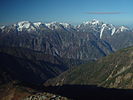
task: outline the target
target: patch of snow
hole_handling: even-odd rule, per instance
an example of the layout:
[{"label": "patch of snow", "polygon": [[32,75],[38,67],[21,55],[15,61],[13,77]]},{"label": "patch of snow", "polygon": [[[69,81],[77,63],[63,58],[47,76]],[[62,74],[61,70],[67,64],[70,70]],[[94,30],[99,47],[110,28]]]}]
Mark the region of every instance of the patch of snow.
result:
[{"label": "patch of snow", "polygon": [[28,31],[35,30],[35,29],[31,24],[29,21],[20,21],[22,22],[18,22],[17,25],[18,25],[17,29],[18,31],[22,31],[23,29],[27,29]]},{"label": "patch of snow", "polygon": [[130,29],[126,28],[128,27],[122,26],[118,28],[116,32],[117,33],[127,31]]},{"label": "patch of snow", "polygon": [[29,28],[30,24],[30,22],[28,21],[20,21],[22,22],[18,22],[18,26],[21,28],[26,27],[24,28]]},{"label": "patch of snow", "polygon": [[2,29],[2,31],[5,27],[6,26],[1,26],[0,29]]},{"label": "patch of snow", "polygon": [[37,26],[37,28],[43,23],[39,22],[34,22],[36,23],[33,23],[36,28]]},{"label": "patch of snow", "polygon": [[82,26],[78,25],[77,24],[77,28],[80,28]]},{"label": "patch of snow", "polygon": [[50,29],[55,30],[53,29],[58,29],[62,27],[66,28],[70,28],[71,26],[71,25],[67,23],[62,23],[53,22],[49,23],[44,24]]},{"label": "patch of snow", "polygon": [[102,36],[104,30],[106,26],[106,24],[104,24],[103,23],[102,28],[100,32],[100,38],[101,40]]},{"label": "patch of snow", "polygon": [[83,22],[84,25],[90,24],[95,25],[100,23],[100,21],[95,19],[94,19],[91,21]]},{"label": "patch of snow", "polygon": [[28,30],[28,31],[35,30],[35,29],[32,25]]},{"label": "patch of snow", "polygon": [[3,33],[5,26],[1,26],[0,28],[2,31]]},{"label": "patch of snow", "polygon": [[113,36],[116,30],[115,26],[112,30],[111,36],[112,34]]},{"label": "patch of snow", "polygon": [[20,21],[22,22],[18,22],[18,26],[17,30],[20,31],[22,31],[23,28],[29,28],[30,26],[30,25],[29,21]]},{"label": "patch of snow", "polygon": [[65,28],[70,28],[72,26],[70,24],[66,23],[59,23]]},{"label": "patch of snow", "polygon": [[49,28],[49,29],[54,30],[55,27],[54,27],[56,23],[57,22],[51,22],[49,23],[44,24]]},{"label": "patch of snow", "polygon": [[122,31],[127,30],[129,29],[123,26],[121,26],[120,29]]},{"label": "patch of snow", "polygon": [[99,24],[101,22],[98,20],[94,19],[91,21],[91,24],[95,25],[93,24]]}]

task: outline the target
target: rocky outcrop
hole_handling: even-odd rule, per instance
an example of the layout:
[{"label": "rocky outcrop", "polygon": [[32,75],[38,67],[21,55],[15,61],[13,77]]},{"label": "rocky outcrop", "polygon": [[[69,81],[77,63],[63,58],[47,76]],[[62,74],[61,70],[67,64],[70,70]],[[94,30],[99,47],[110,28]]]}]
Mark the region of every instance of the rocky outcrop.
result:
[{"label": "rocky outcrop", "polygon": [[49,93],[43,92],[45,93],[37,93],[37,94],[26,97],[23,99],[20,100],[70,100],[72,99],[68,99],[68,98],[57,95]]}]

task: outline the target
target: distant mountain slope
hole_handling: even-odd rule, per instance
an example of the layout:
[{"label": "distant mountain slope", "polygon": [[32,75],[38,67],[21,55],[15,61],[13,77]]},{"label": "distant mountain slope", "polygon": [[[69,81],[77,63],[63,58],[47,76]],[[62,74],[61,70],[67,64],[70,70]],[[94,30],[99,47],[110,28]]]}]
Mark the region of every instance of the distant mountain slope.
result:
[{"label": "distant mountain slope", "polygon": [[120,49],[130,47],[128,46],[133,46],[133,32],[122,32],[118,34],[114,34],[112,37],[106,38],[103,39],[108,42],[109,44],[110,42],[110,44],[115,50],[115,51]]},{"label": "distant mountain slope", "polygon": [[35,60],[41,60],[47,62],[49,62],[55,64],[59,64],[64,66],[64,65],[68,67],[66,68],[72,67],[86,62],[88,61],[85,61],[78,59],[61,58],[60,56],[55,56],[48,54],[43,53],[45,52],[31,50],[31,49],[16,47],[0,47],[0,52],[3,53],[4,53],[17,57],[30,60],[34,61]]},{"label": "distant mountain slope", "polygon": [[52,80],[47,81],[45,84],[46,85],[50,85],[48,84],[55,85],[70,84],[93,85],[97,85],[110,88],[133,88],[133,79],[132,81],[133,75],[133,47],[129,47],[129,48],[124,49],[117,52],[108,56],[98,60],[98,61],[82,65],[78,67],[65,72],[58,77]]}]

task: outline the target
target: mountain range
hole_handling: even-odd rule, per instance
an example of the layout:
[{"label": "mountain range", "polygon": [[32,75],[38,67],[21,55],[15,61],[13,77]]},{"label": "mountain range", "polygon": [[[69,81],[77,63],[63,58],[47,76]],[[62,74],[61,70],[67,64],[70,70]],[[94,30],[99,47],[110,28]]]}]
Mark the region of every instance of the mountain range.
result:
[{"label": "mountain range", "polygon": [[[34,97],[34,92],[37,93],[41,90],[35,92],[35,90],[28,87],[22,86],[20,84],[24,84],[24,83],[37,86],[39,87],[43,85],[48,86],[50,85],[60,87],[67,84],[72,85],[94,85],[107,88],[120,88],[129,89],[133,88],[132,81],[133,74],[132,73],[133,37],[133,30],[128,27],[124,26],[116,26],[111,24],[107,24],[98,20],[94,19],[86,22],[76,26],[66,23],[55,22],[47,23],[37,22],[23,21],[13,24],[0,27],[0,89],[0,96],[4,97],[5,93],[7,98],[10,91],[4,91],[4,87],[8,88],[13,85],[13,90],[15,85],[15,89],[19,94],[13,91],[13,95],[17,95],[13,98],[19,97],[18,95],[23,94],[23,96],[29,96],[26,100]],[[45,93],[40,95],[43,97]],[[10,98],[5,100],[11,100]],[[17,85],[17,83],[21,83]]]},{"label": "mountain range", "polygon": [[[54,22],[48,23],[36,22],[22,21],[15,24],[0,27],[0,48],[2,63],[7,60],[8,61],[12,63],[8,65],[7,66],[8,63],[2,65],[6,66],[8,71],[11,73],[13,77],[18,75],[20,73],[17,74],[9,71],[14,71],[14,69],[18,71],[19,73],[19,71],[15,65],[14,68],[8,66],[13,66],[15,63],[18,67],[22,65],[21,62],[25,63],[21,69],[27,69],[27,67],[30,73],[32,69],[33,70],[32,74],[37,78],[38,76],[38,79],[32,79],[32,81],[34,81],[40,79],[40,82],[38,81],[39,84],[45,81],[50,78],[52,78],[58,75],[64,71],[65,71],[73,66],[77,66],[77,65],[85,63],[89,61],[94,61],[104,56],[106,56],[120,49],[133,45],[133,33],[132,29],[129,28],[124,26],[115,26],[111,24],[107,24],[101,21],[94,19],[91,21],[83,22],[82,24],[75,26],[72,25],[67,23],[62,23]],[[11,62],[9,58],[12,58],[17,61],[13,61]],[[31,80],[28,78],[24,78],[24,80]],[[5,60],[3,61],[2,57],[3,58],[4,56]],[[16,62],[20,62],[17,65]],[[41,67],[36,67],[36,66],[40,66]],[[27,62],[27,66],[25,65]],[[43,67],[46,66],[48,67]]]},{"label": "mountain range", "polygon": [[[94,19],[91,21],[85,22],[75,27],[69,24],[65,23],[56,23],[58,22],[44,23],[38,22],[34,23],[27,21],[18,22],[18,23],[6,26],[2,26],[0,29],[0,46],[13,47],[19,47],[32,49],[32,50],[44,52],[46,54],[54,55],[55,56],[59,56],[63,58],[68,58],[84,60],[95,60],[111,53],[122,48],[128,47],[133,45],[132,37],[133,31],[127,27],[123,26],[118,27],[111,24],[105,24],[104,22]],[[125,37],[126,33],[127,34],[129,35]]]}]

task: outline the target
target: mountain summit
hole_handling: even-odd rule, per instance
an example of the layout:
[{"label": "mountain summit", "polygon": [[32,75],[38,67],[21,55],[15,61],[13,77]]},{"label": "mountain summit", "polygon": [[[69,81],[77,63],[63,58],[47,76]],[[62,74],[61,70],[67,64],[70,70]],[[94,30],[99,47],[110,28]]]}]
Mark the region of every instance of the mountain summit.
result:
[{"label": "mountain summit", "polygon": [[124,32],[126,32],[130,30],[129,28],[122,26],[118,27],[114,25],[110,24],[107,24],[101,21],[94,19],[92,21],[88,21],[81,24],[77,26],[77,28],[78,30],[87,32],[89,32],[87,31],[92,32],[101,39],[103,39],[101,38],[105,36],[103,36],[104,34],[107,35],[107,34],[111,36],[117,33]]}]

